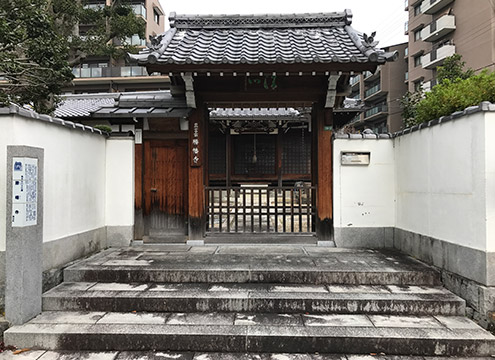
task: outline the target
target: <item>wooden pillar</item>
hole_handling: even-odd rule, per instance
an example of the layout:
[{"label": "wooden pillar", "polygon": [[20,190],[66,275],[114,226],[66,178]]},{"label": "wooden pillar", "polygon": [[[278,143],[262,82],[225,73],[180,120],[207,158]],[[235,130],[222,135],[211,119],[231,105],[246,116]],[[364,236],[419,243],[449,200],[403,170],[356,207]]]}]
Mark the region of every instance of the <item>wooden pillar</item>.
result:
[{"label": "wooden pillar", "polygon": [[282,167],[283,145],[283,130],[281,126],[278,128],[278,132],[276,142],[276,169],[278,184],[279,187],[282,187],[283,183],[282,176]]},{"label": "wooden pillar", "polygon": [[231,148],[232,140],[230,132],[230,127],[228,127],[226,131],[226,139],[225,156],[226,162],[225,166],[226,178],[226,186],[229,187],[231,186]]},{"label": "wooden pillar", "polygon": [[333,176],[332,153],[332,136],[333,114],[332,109],[325,109],[322,104],[319,104],[313,113],[316,117],[317,157],[317,214],[316,229],[318,240],[333,240]]},{"label": "wooden pillar", "polygon": [[198,104],[198,108],[193,111],[189,118],[189,144],[188,148],[189,154],[188,202],[188,232],[189,240],[203,240],[205,228],[205,164],[207,160],[205,130],[206,122],[206,111],[203,104]]}]

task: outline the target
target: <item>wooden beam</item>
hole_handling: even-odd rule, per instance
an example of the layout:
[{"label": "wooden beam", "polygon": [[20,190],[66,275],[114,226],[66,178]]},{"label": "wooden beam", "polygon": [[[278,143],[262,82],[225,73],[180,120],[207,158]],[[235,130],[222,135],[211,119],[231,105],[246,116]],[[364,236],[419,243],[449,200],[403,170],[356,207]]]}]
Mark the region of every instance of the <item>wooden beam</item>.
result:
[{"label": "wooden beam", "polygon": [[317,237],[321,240],[333,240],[333,180],[332,157],[332,132],[326,124],[332,123],[332,110],[323,108],[322,104],[318,104],[315,112],[317,125],[317,171],[317,220],[316,225]]},{"label": "wooden beam", "polygon": [[167,75],[185,72],[195,72],[199,74],[204,74],[209,73],[212,75],[216,73],[218,77],[220,72],[224,72],[224,76],[231,76],[234,72],[238,75],[247,73],[254,74],[258,74],[261,72],[265,74],[270,74],[274,73],[281,74],[289,73],[289,77],[293,75],[298,76],[300,72],[307,74],[314,72],[318,73],[347,72],[352,72],[375,71],[379,63],[355,63],[315,63],[305,64],[301,63],[289,64],[284,64],[280,63],[274,64],[185,64],[170,64],[166,63],[148,64],[147,67],[148,72],[160,72]]},{"label": "wooden beam", "polygon": [[188,106],[192,108],[196,108],[196,103],[194,89],[194,80],[192,75],[189,71],[181,76],[184,81],[185,87],[186,102]]},{"label": "wooden beam", "polygon": [[[190,138],[188,150],[190,155],[189,160],[188,207],[188,232],[189,240],[201,240],[204,238],[205,224],[205,196],[204,183],[205,179],[204,168],[205,170],[204,162],[204,158],[207,154],[204,139],[206,111],[203,104],[199,104],[198,108],[193,111],[189,118],[190,127],[189,125]],[[194,157],[197,155],[201,156],[199,164],[194,162]],[[198,155],[193,153],[193,146],[199,149]],[[192,141],[198,138],[199,144],[193,144]],[[199,124],[195,129],[195,123]],[[197,130],[197,138],[195,132]]]},{"label": "wooden beam", "polygon": [[328,86],[326,99],[325,108],[331,108],[335,107],[335,103],[337,91],[337,83],[340,77],[340,75],[330,75],[328,79]]}]

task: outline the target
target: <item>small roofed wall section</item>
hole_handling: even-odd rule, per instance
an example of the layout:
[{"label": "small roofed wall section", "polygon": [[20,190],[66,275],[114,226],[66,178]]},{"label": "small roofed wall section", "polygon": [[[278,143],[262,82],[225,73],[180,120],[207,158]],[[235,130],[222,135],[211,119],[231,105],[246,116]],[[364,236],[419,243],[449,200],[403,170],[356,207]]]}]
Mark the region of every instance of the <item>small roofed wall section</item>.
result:
[{"label": "small roofed wall section", "polygon": [[[395,164],[393,142],[391,138],[377,140],[375,135],[369,135],[372,139],[365,139],[360,134],[358,139],[334,139],[334,220],[336,245],[340,247],[363,247],[380,248],[393,246],[393,228],[395,224]],[[370,153],[370,165],[350,165],[342,164],[342,157],[351,154],[360,154]]]},{"label": "small roofed wall section", "polygon": [[133,215],[133,156],[134,138],[114,140],[88,129],[74,128],[15,114],[0,114],[0,169],[4,169],[0,173],[0,254],[5,256],[6,242],[6,195],[7,145],[23,145],[44,149],[44,205],[39,211],[43,211],[43,270],[56,269],[74,260],[111,245],[128,245],[132,239],[134,219]]}]

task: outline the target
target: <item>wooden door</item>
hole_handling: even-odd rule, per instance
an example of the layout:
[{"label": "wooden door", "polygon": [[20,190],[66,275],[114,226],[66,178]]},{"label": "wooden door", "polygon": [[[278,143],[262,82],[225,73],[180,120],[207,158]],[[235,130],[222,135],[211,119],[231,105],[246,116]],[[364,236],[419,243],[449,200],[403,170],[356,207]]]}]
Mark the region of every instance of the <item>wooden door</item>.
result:
[{"label": "wooden door", "polygon": [[145,142],[144,193],[145,211],[144,215],[145,233],[151,237],[183,236],[187,234],[188,180],[187,140],[167,140],[165,141],[151,141]]}]

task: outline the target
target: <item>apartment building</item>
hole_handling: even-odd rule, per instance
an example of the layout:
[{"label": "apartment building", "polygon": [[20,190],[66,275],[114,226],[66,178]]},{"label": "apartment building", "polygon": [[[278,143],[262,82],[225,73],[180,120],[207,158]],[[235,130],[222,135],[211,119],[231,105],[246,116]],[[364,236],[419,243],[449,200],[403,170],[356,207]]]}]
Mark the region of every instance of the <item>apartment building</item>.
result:
[{"label": "apartment building", "polygon": [[427,91],[436,83],[437,66],[442,65],[445,58],[456,53],[461,55],[467,66],[477,71],[485,69],[495,70],[495,0],[405,0],[405,9],[409,14],[409,19],[404,30],[408,36],[409,48],[408,90],[412,92],[421,88]]},{"label": "apartment building", "polygon": [[387,63],[378,67],[375,73],[368,72],[351,77],[350,83],[352,88],[351,98],[364,102],[364,111],[353,120],[350,125],[359,131],[369,128],[377,133],[381,133],[394,132],[400,130],[402,126],[402,121],[401,110],[399,100],[407,91],[407,85],[408,55],[407,53],[408,43],[397,44],[384,49],[385,51],[390,52],[398,51],[399,57],[397,61]]},{"label": "apartment building", "polygon": [[[125,59],[113,59],[109,57],[88,57],[84,62],[73,69],[74,77],[73,84],[64,90],[65,94],[73,93],[77,94],[86,93],[113,92],[145,91],[169,89],[169,78],[160,74],[148,74],[146,68],[141,66],[133,65],[126,63]],[[134,13],[138,16],[142,17],[146,22],[146,39],[151,35],[156,35],[165,32],[165,14],[158,0],[130,0]],[[127,43],[133,45],[144,48],[147,44],[145,39],[140,39],[138,34],[127,39]],[[89,0],[86,6],[91,7],[97,7],[111,4],[113,0]],[[80,31],[85,28],[81,25]]]}]

